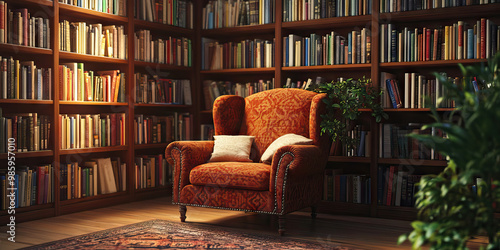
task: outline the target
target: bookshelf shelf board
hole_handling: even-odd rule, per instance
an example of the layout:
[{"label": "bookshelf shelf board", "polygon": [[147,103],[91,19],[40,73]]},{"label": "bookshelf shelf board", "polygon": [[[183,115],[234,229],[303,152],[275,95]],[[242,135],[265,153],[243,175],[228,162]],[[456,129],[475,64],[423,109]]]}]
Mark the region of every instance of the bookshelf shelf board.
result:
[{"label": "bookshelf shelf board", "polygon": [[52,55],[53,51],[50,49],[34,47],[20,45],[16,45],[7,43],[0,43],[0,52],[5,53],[26,54],[47,55]]},{"label": "bookshelf shelf board", "polygon": [[[54,205],[54,203],[48,203],[46,204],[33,205],[31,206],[15,208],[17,213],[22,213],[30,211],[42,210],[47,209],[53,209]],[[3,216],[8,214],[8,210],[1,210],[0,212],[0,216]]]},{"label": "bookshelf shelf board", "polygon": [[275,26],[274,22],[269,24],[255,25],[249,25],[233,27],[222,28],[214,29],[203,29],[201,32],[201,36],[204,37],[216,38],[227,37],[246,35],[263,34],[274,34],[275,30]]},{"label": "bookshelf shelf board", "polygon": [[38,6],[42,5],[43,6],[47,6],[52,7],[53,5],[53,1],[43,0],[24,0],[23,3],[24,4],[28,4],[32,6]]},{"label": "bookshelf shelf board", "polygon": [[161,148],[165,148],[170,144],[168,143],[156,143],[152,144],[135,144],[135,149],[148,149]]},{"label": "bookshelf shelf board", "polygon": [[323,213],[330,213],[347,214],[352,215],[369,216],[370,212],[370,205],[368,204],[351,203],[347,202],[342,202],[328,201],[322,200],[319,205],[318,212]]},{"label": "bookshelf shelf board", "polygon": [[344,162],[361,163],[365,163],[369,164],[371,162],[371,158],[369,157],[357,157],[339,156],[329,156],[328,161],[331,162]]},{"label": "bookshelf shelf board", "polygon": [[342,64],[340,65],[329,65],[309,66],[305,66],[287,67],[283,67],[282,70],[285,71],[297,71],[306,72],[311,71],[309,72],[322,71],[327,71],[335,69],[351,70],[355,70],[364,69],[368,70],[371,68],[371,64]]},{"label": "bookshelf shelf board", "polygon": [[86,197],[82,198],[65,200],[60,202],[61,204],[61,206],[69,205],[82,202],[85,202],[103,199],[114,197],[124,196],[128,193],[125,191],[120,191],[118,192],[106,194],[101,194],[94,196]]},{"label": "bookshelf shelf board", "polygon": [[406,62],[396,62],[384,63],[380,63],[380,68],[385,69],[401,69],[413,67],[457,67],[458,69],[458,63],[465,64],[472,64],[477,63],[486,62],[486,59],[463,59],[461,60],[450,60],[428,61]]},{"label": "bookshelf shelf board", "polygon": [[[21,152],[14,152],[16,158],[25,158],[42,157],[53,156],[53,151],[51,150],[45,150],[41,151],[37,151]],[[0,154],[0,159],[7,159],[8,155],[7,153],[4,153]]]},{"label": "bookshelf shelf board", "polygon": [[72,105],[97,106],[128,106],[128,103],[116,102],[101,102],[83,101],[59,101],[60,105]]},{"label": "bookshelf shelf board", "polygon": [[432,160],[412,159],[403,159],[385,158],[381,158],[377,160],[379,164],[398,165],[402,165],[423,166],[436,166],[438,167],[443,166],[443,167],[447,165],[447,161],[443,160]]},{"label": "bookshelf shelf board", "polygon": [[154,30],[164,32],[167,34],[179,35],[184,36],[186,36],[191,39],[194,34],[194,30],[186,28],[155,22],[151,22],[143,20],[134,19],[134,27],[136,30],[141,29]]},{"label": "bookshelf shelf board", "polygon": [[177,104],[163,103],[155,103],[147,104],[139,103],[135,103],[134,106],[137,107],[162,107],[181,108],[188,108],[192,106],[190,105],[181,105]]},{"label": "bookshelf shelf board", "polygon": [[60,55],[60,59],[75,61],[81,62],[100,63],[118,64],[122,64],[124,65],[128,63],[128,60],[114,58],[98,56],[84,54],[62,51],[59,52]]},{"label": "bookshelf shelf board", "polygon": [[84,8],[66,4],[59,3],[59,11],[60,13],[64,13],[64,15],[69,15],[84,18],[89,18],[95,20],[111,21],[115,24],[124,24],[128,23],[128,18],[123,16],[120,16],[112,14],[96,11]]},{"label": "bookshelf shelf board", "polygon": [[29,105],[33,104],[46,105],[50,105],[54,103],[54,101],[52,100],[36,100],[18,99],[0,99],[0,104],[29,104]]},{"label": "bookshelf shelf board", "polygon": [[109,152],[120,151],[124,151],[128,150],[128,147],[126,146],[112,146],[108,147],[100,147],[92,148],[72,149],[61,149],[60,154],[61,155],[77,154],[82,153],[90,153]]},{"label": "bookshelf shelf board", "polygon": [[340,27],[346,27],[363,26],[370,25],[372,17],[371,15],[362,15],[360,16],[336,17],[310,20],[290,22],[283,22],[282,27],[289,30],[307,30],[328,29]]},{"label": "bookshelf shelf board", "polygon": [[275,71],[275,67],[270,67],[266,68],[248,68],[232,69],[212,70],[206,70],[199,72],[202,74],[230,74],[249,73],[255,74],[262,73],[274,73]]},{"label": "bookshelf shelf board", "polygon": [[380,23],[384,23],[391,22],[391,23],[404,22],[432,21],[437,20],[454,20],[458,17],[459,18],[476,17],[481,16],[479,17],[497,16],[500,11],[500,4],[496,3],[495,4],[475,5],[464,6],[444,8],[429,9],[423,10],[387,13],[380,13]]},{"label": "bookshelf shelf board", "polygon": [[192,67],[181,66],[165,64],[148,62],[139,61],[135,61],[134,64],[134,66],[138,67],[149,68],[166,70],[177,71],[186,71],[184,72],[192,71]]},{"label": "bookshelf shelf board", "polygon": [[[429,112],[432,110],[429,108],[401,108],[397,109],[384,109],[384,112]],[[444,112],[453,111],[456,109],[454,108],[437,108],[436,111],[440,112]]]},{"label": "bookshelf shelf board", "polygon": [[144,193],[156,191],[161,190],[168,190],[171,185],[170,183],[166,183],[168,184],[164,186],[153,187],[149,188],[136,189],[135,192],[138,193]]}]

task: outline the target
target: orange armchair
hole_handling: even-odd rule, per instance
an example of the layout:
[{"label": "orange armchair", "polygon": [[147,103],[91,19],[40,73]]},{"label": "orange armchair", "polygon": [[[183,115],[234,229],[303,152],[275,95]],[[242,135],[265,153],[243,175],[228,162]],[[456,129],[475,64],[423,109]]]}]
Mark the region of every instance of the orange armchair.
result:
[{"label": "orange armchair", "polygon": [[[232,95],[221,96],[214,102],[213,113],[215,135],[248,135],[255,136],[253,147],[254,149],[253,162],[208,162],[214,147],[214,141],[176,141],[168,145],[165,152],[166,158],[174,167],[173,184],[173,203],[179,205],[180,217],[183,223],[186,218],[186,206],[193,206],[245,211],[279,215],[279,232],[281,236],[285,231],[285,214],[308,207],[312,207],[312,217],[316,216],[315,206],[321,199],[324,173],[330,141],[328,137],[320,135],[320,115],[326,111],[323,100],[327,95],[299,89],[276,89],[258,93],[245,98]],[[261,156],[270,144],[279,137],[290,133],[301,135],[313,140],[313,145],[294,145],[281,147],[275,153],[270,164],[259,162]]]}]

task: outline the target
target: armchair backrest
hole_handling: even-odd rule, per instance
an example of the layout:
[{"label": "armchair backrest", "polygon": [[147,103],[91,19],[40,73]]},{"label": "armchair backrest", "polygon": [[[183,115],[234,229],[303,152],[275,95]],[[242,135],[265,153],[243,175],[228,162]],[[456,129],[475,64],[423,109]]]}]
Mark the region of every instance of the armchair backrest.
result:
[{"label": "armchair backrest", "polygon": [[320,123],[321,119],[320,115],[325,111],[325,106],[322,100],[327,95],[299,89],[280,88],[267,91],[260,92],[244,98],[237,96],[221,96],[215,101],[213,109],[215,133],[217,135],[250,135],[255,136],[255,145],[257,149],[259,158],[269,145],[276,139],[285,134],[292,133],[304,136],[313,140],[314,144],[322,147],[325,151],[328,146],[328,140],[327,136],[320,136]]}]

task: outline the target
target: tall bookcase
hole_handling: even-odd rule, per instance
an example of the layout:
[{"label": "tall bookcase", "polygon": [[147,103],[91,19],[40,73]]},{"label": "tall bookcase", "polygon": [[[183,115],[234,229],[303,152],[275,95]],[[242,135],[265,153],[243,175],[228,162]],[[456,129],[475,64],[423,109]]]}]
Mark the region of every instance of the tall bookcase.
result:
[{"label": "tall bookcase", "polygon": [[[451,76],[461,76],[457,63],[468,65],[487,61],[484,59],[472,59],[381,63],[380,34],[380,25],[389,23],[416,28],[428,27],[437,28],[441,25],[450,25],[459,21],[474,22],[482,18],[489,18],[498,24],[500,4],[496,3],[431,9],[388,13],[380,13],[380,0],[372,0],[372,14],[287,22],[283,21],[283,5],[286,0],[276,0],[275,23],[268,24],[201,30],[201,36],[224,42],[258,38],[275,38],[275,66],[268,68],[253,68],[210,70],[200,70],[200,80],[210,79],[214,80],[251,81],[273,77],[275,81],[275,88],[284,87],[287,78],[291,78],[295,81],[322,76],[324,80],[331,81],[340,77],[357,79],[365,76],[372,79],[373,86],[380,88],[384,83],[380,82],[381,72],[396,74],[402,80],[405,72],[415,72],[430,76],[437,71],[447,72]],[[410,220],[416,218],[416,209],[410,207],[377,205],[377,190],[381,184],[377,183],[378,166],[405,166],[411,169],[413,174],[427,174],[440,172],[446,165],[446,160],[424,160],[385,158],[379,156],[381,138],[380,129],[384,123],[429,123],[433,121],[430,117],[430,108],[401,109],[384,109],[390,119],[377,123],[370,115],[370,110],[362,110],[360,123],[369,128],[371,133],[370,157],[329,156],[327,169],[342,169],[344,174],[365,175],[371,178],[371,204],[365,204],[329,201],[321,201],[319,212]],[[352,30],[360,30],[365,27],[371,31],[371,59],[370,63],[330,65],[285,67],[283,63],[283,37],[292,34],[307,36],[312,33],[324,35],[334,31],[343,35]],[[200,104],[200,123],[211,123],[211,110],[206,110],[201,99]],[[443,116],[448,115],[452,108],[437,108],[438,113]],[[200,11],[209,1],[201,1],[197,7]]]},{"label": "tall bookcase", "polygon": [[[196,55],[197,41],[195,31],[191,29],[134,19],[135,0],[126,0],[127,9],[124,16],[115,15],[91,10],[48,0],[33,0],[13,1],[7,0],[8,5],[14,8],[26,8],[35,15],[49,18],[51,31],[50,36],[50,49],[46,49],[14,45],[5,43],[0,44],[0,53],[4,56],[10,56],[22,60],[33,60],[38,65],[52,68],[52,100],[35,100],[1,99],[0,104],[4,114],[36,112],[50,116],[52,126],[50,133],[51,144],[49,150],[20,153],[16,152],[16,165],[33,165],[41,163],[52,163],[54,171],[54,202],[46,204],[16,208],[16,222],[20,222],[65,214],[127,202],[166,196],[171,192],[171,184],[151,188],[135,189],[135,157],[140,155],[163,154],[168,143],[142,144],[134,144],[134,118],[135,114],[162,115],[174,112],[197,114],[199,93],[192,93],[193,105],[161,104],[143,104],[135,103],[135,94],[134,73],[138,72],[161,75],[178,79],[189,79],[192,85],[197,81],[196,67],[178,66],[137,61],[134,58],[134,32],[145,28],[166,37],[186,37],[192,40],[193,55]],[[61,201],[59,187],[61,180],[59,174],[59,163],[82,161],[101,157],[118,157],[127,164],[126,175],[126,191]],[[84,63],[87,70],[119,70],[126,75],[125,102],[98,102],[64,101],[59,100],[59,65],[68,62]],[[58,124],[59,114],[79,114],[126,113],[126,143],[122,146],[117,146],[75,149],[61,149],[58,137],[62,130]],[[104,25],[123,25],[128,44],[127,59],[120,59],[67,52],[59,50],[59,23],[62,19],[75,22],[100,23]],[[10,217],[7,210],[1,210],[0,215],[0,223],[6,223]],[[7,163],[7,154],[0,154],[0,160]],[[196,56],[193,56],[193,65],[197,64]]]}]

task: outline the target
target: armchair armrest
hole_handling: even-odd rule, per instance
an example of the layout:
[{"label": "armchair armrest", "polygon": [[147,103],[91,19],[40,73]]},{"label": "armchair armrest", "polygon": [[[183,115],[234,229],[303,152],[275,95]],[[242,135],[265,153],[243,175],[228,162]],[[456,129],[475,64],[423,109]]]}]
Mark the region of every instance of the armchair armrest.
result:
[{"label": "armchair armrest", "polygon": [[165,157],[169,163],[174,166],[173,181],[173,202],[179,202],[180,190],[185,186],[189,184],[189,172],[195,167],[208,161],[213,150],[214,142],[212,141],[175,141],[168,145],[165,151]]},{"label": "armchair armrest", "polygon": [[[312,145],[293,145],[281,147],[277,150],[273,157],[271,169],[270,191],[274,193],[275,201],[275,212],[284,214],[289,208],[285,209],[285,197],[294,196],[290,190],[296,190],[297,186],[312,184],[309,182],[318,182],[318,180],[323,178],[327,157],[318,146]],[[301,196],[297,194],[299,198]]]}]

